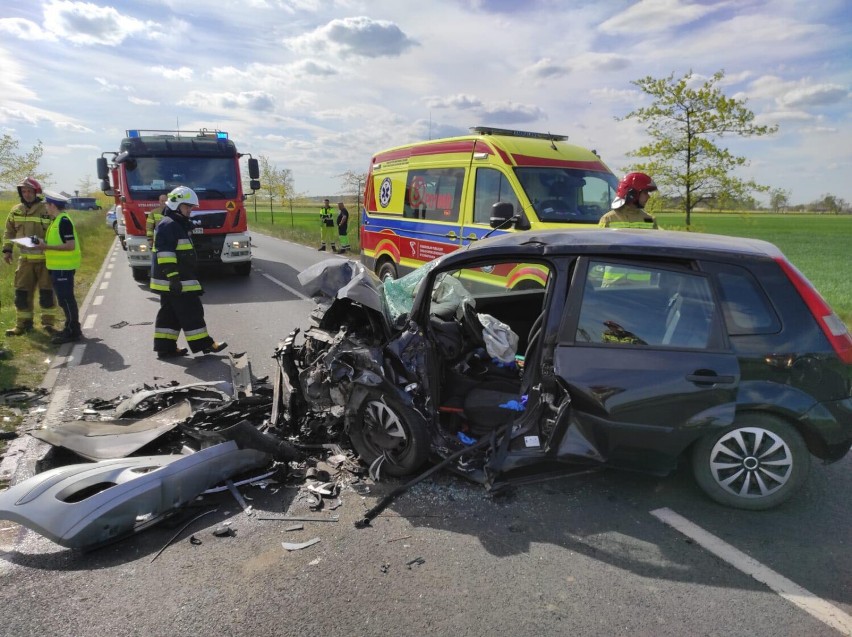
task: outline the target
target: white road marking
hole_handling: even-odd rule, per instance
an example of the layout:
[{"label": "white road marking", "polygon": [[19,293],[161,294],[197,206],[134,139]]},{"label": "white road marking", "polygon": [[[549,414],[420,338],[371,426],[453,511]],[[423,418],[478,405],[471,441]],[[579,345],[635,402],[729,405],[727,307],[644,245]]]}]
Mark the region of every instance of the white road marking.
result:
[{"label": "white road marking", "polygon": [[[111,271],[108,270],[104,272],[104,279],[108,279],[111,278]],[[113,266],[111,265],[108,267],[110,268]]]},{"label": "white road marking", "polygon": [[289,286],[277,279],[266,273],[262,273],[262,275],[277,285],[281,287],[287,291],[305,300],[311,301],[311,299],[300,292]]},{"label": "white road marking", "polygon": [[104,296],[100,295],[95,297],[92,303],[92,305],[97,306],[102,304],[104,300]]},{"label": "white road marking", "polygon": [[109,285],[109,281],[105,281],[101,283],[99,287],[99,290],[104,290],[108,289]]},{"label": "white road marking", "polygon": [[93,329],[94,325],[97,318],[97,314],[89,314],[86,318],[82,326],[83,329]]},{"label": "white road marking", "polygon": [[852,637],[852,617],[830,603],[818,597],[779,574],[678,514],[667,508],[660,508],[649,513],[691,539],[710,552],[744,573],[765,584],[782,597],[845,636]]},{"label": "white road marking", "polygon": [[79,365],[81,361],[85,351],[85,344],[77,344],[72,347],[71,353],[66,358],[66,367],[74,367]]}]

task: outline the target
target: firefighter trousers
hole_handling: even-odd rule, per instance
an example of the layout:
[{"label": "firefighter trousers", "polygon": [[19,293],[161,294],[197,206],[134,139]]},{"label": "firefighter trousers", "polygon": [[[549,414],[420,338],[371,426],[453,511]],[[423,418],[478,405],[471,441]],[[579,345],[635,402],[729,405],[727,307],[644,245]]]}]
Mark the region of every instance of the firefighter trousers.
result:
[{"label": "firefighter trousers", "polygon": [[200,296],[194,293],[182,293],[162,292],[160,296],[160,308],[155,319],[154,350],[159,354],[167,354],[176,351],[178,338],[182,329],[190,350],[194,353],[210,348],[214,342],[208,333],[204,317],[204,311]]},{"label": "firefighter trousers", "polygon": [[50,275],[44,260],[27,259],[22,257],[19,260],[14,279],[14,304],[16,308],[16,326],[22,329],[33,328],[35,296],[38,295],[39,305],[41,309],[41,324],[45,327],[54,327],[55,319],[55,304]]}]

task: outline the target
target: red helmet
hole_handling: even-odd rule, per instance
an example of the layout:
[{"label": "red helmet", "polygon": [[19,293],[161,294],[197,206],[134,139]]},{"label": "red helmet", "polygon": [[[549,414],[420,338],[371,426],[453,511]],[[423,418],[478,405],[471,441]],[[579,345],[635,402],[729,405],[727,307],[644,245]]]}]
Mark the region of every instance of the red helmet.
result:
[{"label": "red helmet", "polygon": [[20,182],[17,186],[18,193],[21,198],[22,196],[22,188],[27,187],[32,188],[35,192],[36,196],[37,195],[42,193],[42,188],[39,182],[35,178],[31,177],[27,177]]},{"label": "red helmet", "polygon": [[616,197],[627,200],[630,195],[636,195],[642,192],[649,192],[656,191],[657,187],[652,178],[646,174],[639,172],[631,172],[624,177],[619,184],[616,191]]}]

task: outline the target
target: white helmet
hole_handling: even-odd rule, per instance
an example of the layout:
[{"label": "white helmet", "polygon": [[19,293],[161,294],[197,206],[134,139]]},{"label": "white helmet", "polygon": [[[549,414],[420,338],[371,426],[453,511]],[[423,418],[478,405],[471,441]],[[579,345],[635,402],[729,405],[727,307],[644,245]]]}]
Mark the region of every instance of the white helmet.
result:
[{"label": "white helmet", "polygon": [[179,186],[170,192],[166,204],[170,210],[177,210],[181,204],[190,204],[194,206],[199,206],[199,200],[195,192],[190,188],[183,186]]}]

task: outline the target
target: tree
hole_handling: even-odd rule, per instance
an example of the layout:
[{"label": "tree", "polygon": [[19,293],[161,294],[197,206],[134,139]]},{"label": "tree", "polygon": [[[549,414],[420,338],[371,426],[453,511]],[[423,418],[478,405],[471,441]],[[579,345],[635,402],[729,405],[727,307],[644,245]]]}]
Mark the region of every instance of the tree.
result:
[{"label": "tree", "polygon": [[779,188],[775,188],[770,191],[770,206],[773,212],[777,213],[786,210],[789,205],[790,191]]},{"label": "tree", "polygon": [[367,172],[358,172],[353,170],[349,170],[337,176],[341,179],[345,193],[355,196],[356,200],[356,208],[360,209],[361,199],[366,184],[367,176]]},{"label": "tree", "polygon": [[724,71],[719,70],[699,88],[690,88],[693,72],[689,72],[679,79],[675,79],[673,74],[659,80],[650,76],[631,82],[654,99],[651,106],[636,109],[619,120],[634,119],[645,124],[652,142],[628,154],[644,160],[630,168],[650,174],[661,189],[679,195],[689,228],[692,210],[701,202],[722,195],[741,200],[750,192],[768,190],[752,181],[733,176],[734,169],[747,165],[746,158],[734,155],[717,143],[722,137],[733,135],[742,137],[761,136],[777,132],[777,126],[758,126],[753,123],[754,115],[745,105],[747,100],[728,99],[716,85],[724,78]]},{"label": "tree", "polygon": [[79,180],[77,185],[79,190],[80,196],[90,196],[94,189],[94,183],[92,179],[91,175],[87,174],[87,175]]},{"label": "tree", "polygon": [[32,176],[41,182],[46,182],[50,177],[49,173],[38,172],[38,166],[43,154],[43,148],[41,140],[27,153],[22,154],[18,152],[19,144],[18,140],[7,134],[3,134],[0,138],[0,190],[11,190],[22,180],[28,176]]}]

